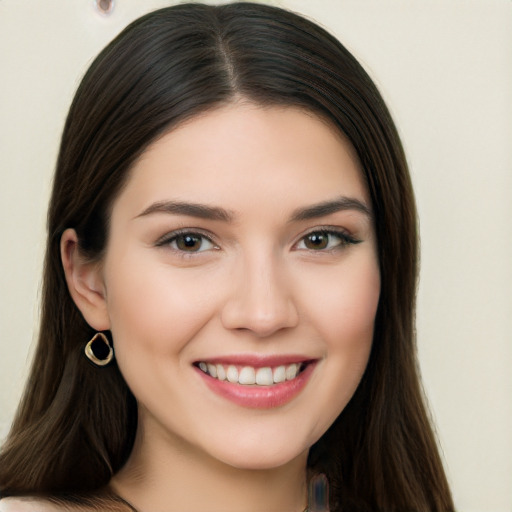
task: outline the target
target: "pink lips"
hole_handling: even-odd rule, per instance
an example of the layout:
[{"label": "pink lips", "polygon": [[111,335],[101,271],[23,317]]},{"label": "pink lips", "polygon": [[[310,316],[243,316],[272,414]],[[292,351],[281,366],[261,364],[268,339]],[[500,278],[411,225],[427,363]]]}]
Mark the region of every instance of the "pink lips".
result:
[{"label": "pink lips", "polygon": [[241,366],[251,366],[255,368],[271,367],[307,362],[306,367],[294,379],[268,386],[244,385],[219,380],[210,376],[198,368],[196,370],[210,390],[238,405],[250,408],[268,409],[281,406],[289,402],[298,395],[307,383],[316,365],[316,361],[302,356],[252,356],[233,356],[218,358],[210,358],[204,361],[213,364],[219,364]]}]

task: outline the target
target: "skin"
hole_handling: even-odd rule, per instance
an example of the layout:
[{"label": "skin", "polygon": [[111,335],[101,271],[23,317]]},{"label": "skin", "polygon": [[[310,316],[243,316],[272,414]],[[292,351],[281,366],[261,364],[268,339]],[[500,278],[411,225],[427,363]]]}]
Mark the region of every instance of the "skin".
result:
[{"label": "skin", "polygon": [[[380,289],[380,281],[371,207],[357,158],[350,144],[324,120],[296,108],[262,107],[239,101],[205,113],[177,127],[152,144],[135,164],[124,188],[114,202],[106,254],[102,262],[90,263],[80,256],[75,231],[67,230],[62,237],[62,257],[70,292],[89,324],[99,331],[111,329],[118,364],[139,405],[139,427],[135,447],[124,469],[112,479],[112,487],[140,511],[302,511],[307,503],[306,462],[309,448],[322,436],[351,398],[363,374],[369,356]],[[193,362],[235,354],[302,354],[317,362],[305,388],[287,404],[269,409],[245,408],[209,391]],[[155,210],[155,204],[168,201],[203,204],[224,209],[231,219],[207,219],[189,214]],[[319,204],[336,201],[343,197],[352,200],[348,207],[307,218],[291,220],[300,212]],[[176,235],[176,229],[202,235],[191,252]],[[312,233],[320,234],[325,245],[313,243]]]}]

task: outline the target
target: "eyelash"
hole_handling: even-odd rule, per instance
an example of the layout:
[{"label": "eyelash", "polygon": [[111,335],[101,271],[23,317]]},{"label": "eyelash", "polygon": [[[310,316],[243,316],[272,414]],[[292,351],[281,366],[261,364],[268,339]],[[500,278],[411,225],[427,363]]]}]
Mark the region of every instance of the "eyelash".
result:
[{"label": "eyelash", "polygon": [[173,244],[176,244],[178,239],[181,237],[185,238],[186,237],[201,239],[201,242],[206,241],[213,246],[209,249],[219,249],[211,237],[199,231],[195,231],[188,229],[181,230],[175,231],[163,237],[156,242],[156,247],[162,247],[166,246],[171,248],[174,251],[182,256],[187,257],[202,252],[205,250],[188,251],[181,249],[177,246],[173,247]]},{"label": "eyelash", "polygon": [[349,245],[354,245],[360,243],[361,241],[343,230],[329,227],[324,227],[320,228],[316,228],[302,236],[299,241],[293,246],[296,247],[300,244],[305,242],[308,237],[317,236],[325,237],[325,236],[338,238],[339,242],[335,246],[318,249],[314,249],[306,247],[303,249],[313,252],[332,252],[343,248]]},{"label": "eyelash", "polygon": [[[298,242],[294,244],[294,248],[314,252],[333,252],[349,245],[359,244],[361,240],[357,239],[343,230],[324,227],[326,228],[317,228],[303,235]],[[155,245],[158,247],[168,246],[174,251],[184,257],[190,257],[196,254],[210,250],[218,250],[219,248],[212,239],[211,237],[201,232],[188,229],[183,229],[166,235],[157,241]],[[317,249],[305,247],[303,248],[298,247],[301,243],[305,243],[305,239],[314,235],[320,237],[329,237],[328,241],[328,246]],[[193,239],[199,239],[202,243],[198,250],[188,251],[180,248],[176,245],[180,237],[186,238],[187,236]],[[329,248],[329,244],[334,236],[340,242]],[[212,246],[206,249],[202,249],[203,242],[206,241]]]}]

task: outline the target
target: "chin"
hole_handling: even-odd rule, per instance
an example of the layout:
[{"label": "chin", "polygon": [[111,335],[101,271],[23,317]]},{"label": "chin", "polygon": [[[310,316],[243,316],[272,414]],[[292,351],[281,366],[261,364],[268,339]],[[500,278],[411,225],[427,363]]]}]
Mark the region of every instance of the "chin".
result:
[{"label": "chin", "polygon": [[305,462],[310,448],[299,447],[295,449],[291,445],[274,447],[259,443],[253,446],[238,447],[230,453],[219,454],[218,458],[224,463],[234,468],[242,470],[270,470],[282,467],[303,457]]}]

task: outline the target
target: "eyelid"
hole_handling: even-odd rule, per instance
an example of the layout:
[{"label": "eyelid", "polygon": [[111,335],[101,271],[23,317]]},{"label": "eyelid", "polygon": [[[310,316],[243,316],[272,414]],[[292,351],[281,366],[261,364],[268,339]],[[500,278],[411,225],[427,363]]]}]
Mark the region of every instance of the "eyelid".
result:
[{"label": "eyelid", "polygon": [[[301,234],[297,241],[293,245],[292,249],[303,250],[308,250],[314,252],[327,252],[342,248],[348,245],[353,245],[361,243],[361,239],[357,238],[344,228],[332,226],[316,226],[313,228],[309,229],[305,232]],[[319,249],[317,250],[305,248],[296,248],[308,236],[317,233],[331,235],[333,235],[341,239],[341,243],[332,248],[326,249]]]},{"label": "eyelid", "polygon": [[[181,228],[176,230],[169,232],[164,235],[157,240],[154,245],[157,247],[171,246],[170,245],[173,241],[180,236],[185,235],[191,235],[200,237],[206,240],[213,245],[213,249],[219,249],[218,244],[214,240],[212,234],[206,232],[202,229],[198,228]],[[177,248],[171,248],[171,249],[179,253],[190,255],[199,253],[204,252],[204,250],[196,251],[183,251]]]}]

